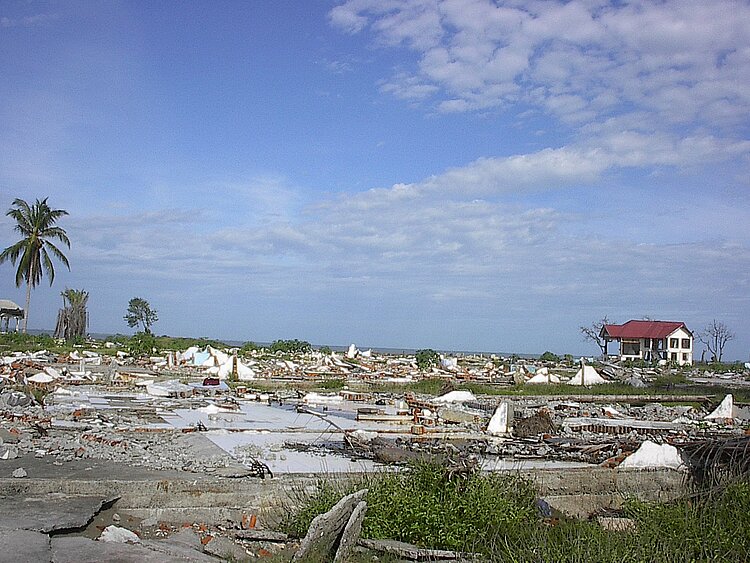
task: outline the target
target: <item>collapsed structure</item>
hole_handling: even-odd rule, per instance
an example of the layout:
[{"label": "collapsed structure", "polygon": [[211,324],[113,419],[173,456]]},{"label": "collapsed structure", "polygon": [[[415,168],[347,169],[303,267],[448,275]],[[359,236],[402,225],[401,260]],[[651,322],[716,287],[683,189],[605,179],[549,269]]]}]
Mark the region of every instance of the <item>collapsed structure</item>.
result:
[{"label": "collapsed structure", "polygon": [[[551,362],[475,354],[445,356],[429,368],[420,370],[413,355],[364,353],[350,347],[345,353],[315,351],[292,354],[195,346],[148,358],[134,358],[105,344],[100,348],[76,351],[64,357],[44,352],[7,354],[0,365],[0,472],[5,465],[21,478],[34,478],[34,463],[61,465],[99,461],[220,479],[280,479],[287,475],[321,474],[342,475],[374,470],[380,466],[431,458],[462,471],[467,469],[586,472],[661,470],[682,472],[681,447],[709,439],[741,439],[750,411],[730,395],[718,397],[675,392],[649,396],[642,389],[658,377],[675,373],[672,366],[639,368],[617,363]],[[566,495],[559,491],[546,497],[554,507],[585,513],[596,507],[578,493]],[[743,388],[748,373],[722,374],[722,383]],[[715,375],[693,370],[687,378],[707,382]],[[617,385],[617,395],[594,392],[608,383]],[[240,507],[222,506],[223,514],[234,514]],[[529,395],[517,393],[527,384],[535,386]]]}]

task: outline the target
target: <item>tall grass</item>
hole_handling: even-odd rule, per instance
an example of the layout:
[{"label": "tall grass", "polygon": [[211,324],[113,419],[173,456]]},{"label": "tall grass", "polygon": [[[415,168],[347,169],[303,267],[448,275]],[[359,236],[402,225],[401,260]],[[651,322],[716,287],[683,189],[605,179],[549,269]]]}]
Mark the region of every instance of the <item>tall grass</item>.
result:
[{"label": "tall grass", "polygon": [[329,509],[344,494],[365,486],[369,488],[367,513],[363,527],[363,537],[404,541],[424,547],[475,552],[492,561],[523,562],[691,562],[704,561],[731,562],[750,561],[750,483],[735,483],[716,495],[664,504],[628,501],[623,514],[635,521],[635,531],[606,531],[595,521],[542,519],[535,508],[535,492],[532,483],[516,475],[477,473],[453,477],[447,467],[422,463],[400,473],[380,473],[343,487],[324,479],[307,495],[298,511],[289,513],[284,524],[285,531],[302,536],[314,516]]}]

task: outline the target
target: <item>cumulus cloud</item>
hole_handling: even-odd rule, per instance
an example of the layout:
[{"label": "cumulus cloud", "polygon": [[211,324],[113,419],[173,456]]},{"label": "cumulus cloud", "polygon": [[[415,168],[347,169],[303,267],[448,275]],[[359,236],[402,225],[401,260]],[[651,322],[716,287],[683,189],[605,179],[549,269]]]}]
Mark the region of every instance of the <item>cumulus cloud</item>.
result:
[{"label": "cumulus cloud", "polygon": [[502,107],[522,101],[535,103],[562,121],[575,125],[617,114],[645,111],[654,119],[670,125],[696,120],[707,126],[735,126],[744,122],[750,108],[750,48],[750,7],[744,1],[720,0],[711,3],[680,0],[660,2],[493,2],[489,0],[411,0],[387,3],[380,0],[350,0],[334,8],[329,15],[333,25],[348,33],[368,33],[380,44],[409,49],[415,56],[411,70],[400,69],[380,89],[408,100],[434,98],[436,108],[445,112],[461,112]]}]

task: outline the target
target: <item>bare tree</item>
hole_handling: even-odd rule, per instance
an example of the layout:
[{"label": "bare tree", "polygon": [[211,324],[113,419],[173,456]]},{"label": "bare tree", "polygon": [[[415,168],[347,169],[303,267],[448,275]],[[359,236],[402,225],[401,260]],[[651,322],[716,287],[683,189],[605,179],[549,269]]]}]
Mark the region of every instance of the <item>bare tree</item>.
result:
[{"label": "bare tree", "polygon": [[727,342],[735,338],[735,334],[722,322],[713,319],[711,323],[705,327],[703,331],[697,334],[698,339],[705,345],[711,355],[711,360],[721,362],[724,348]]},{"label": "bare tree", "polygon": [[580,326],[579,329],[585,340],[595,342],[600,349],[603,356],[606,352],[607,344],[606,340],[601,335],[602,328],[607,324],[613,324],[606,315],[601,320],[593,322],[590,326]]}]

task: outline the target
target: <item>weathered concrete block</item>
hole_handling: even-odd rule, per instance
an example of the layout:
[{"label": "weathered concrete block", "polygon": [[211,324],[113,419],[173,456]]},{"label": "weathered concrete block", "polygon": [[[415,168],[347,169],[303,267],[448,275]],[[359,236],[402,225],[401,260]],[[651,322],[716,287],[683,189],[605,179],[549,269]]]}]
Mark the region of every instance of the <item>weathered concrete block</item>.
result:
[{"label": "weathered concrete block", "polygon": [[365,501],[360,501],[354,509],[345,527],[341,536],[334,560],[334,563],[347,563],[359,541],[363,522],[367,509],[367,505]]},{"label": "weathered concrete block", "polygon": [[364,498],[367,493],[367,489],[363,489],[342,498],[329,512],[319,515],[313,519],[307,534],[301,543],[300,547],[294,556],[292,561],[304,561],[309,558],[327,556],[333,557],[338,544],[339,539],[355,508]]}]

